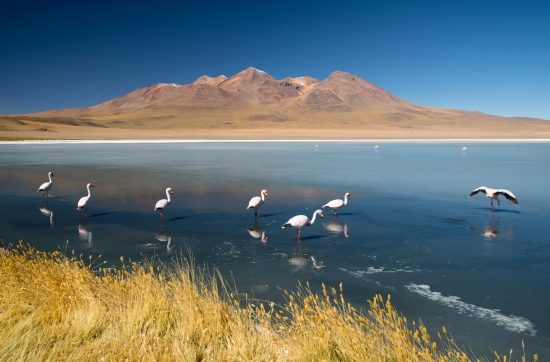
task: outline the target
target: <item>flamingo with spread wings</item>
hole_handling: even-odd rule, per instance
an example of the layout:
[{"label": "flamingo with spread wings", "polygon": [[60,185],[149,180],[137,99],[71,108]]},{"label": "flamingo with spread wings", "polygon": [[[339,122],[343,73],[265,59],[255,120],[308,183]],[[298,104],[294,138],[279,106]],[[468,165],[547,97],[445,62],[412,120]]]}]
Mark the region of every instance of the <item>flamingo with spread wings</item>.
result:
[{"label": "flamingo with spread wings", "polygon": [[518,205],[518,202],[515,196],[511,191],[503,189],[493,189],[485,186],[481,186],[470,193],[469,198],[475,195],[480,192],[486,194],[486,197],[490,198],[491,202],[492,211],[494,214],[494,209],[493,200],[497,201],[498,205],[500,205],[500,201],[497,196],[503,195],[507,199],[513,203],[513,204]]}]

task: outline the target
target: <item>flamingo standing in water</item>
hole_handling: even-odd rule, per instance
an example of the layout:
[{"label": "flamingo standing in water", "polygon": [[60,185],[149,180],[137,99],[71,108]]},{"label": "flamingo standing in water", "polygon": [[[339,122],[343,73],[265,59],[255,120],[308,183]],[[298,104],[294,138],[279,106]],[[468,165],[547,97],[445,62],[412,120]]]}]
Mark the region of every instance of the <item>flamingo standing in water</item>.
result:
[{"label": "flamingo standing in water", "polygon": [[96,188],[95,187],[93,184],[89,183],[87,185],[88,195],[86,196],[81,198],[78,203],[77,209],[79,210],[80,215],[81,217],[81,212],[84,207],[85,213],[85,218],[86,220],[87,208],[87,203],[91,196],[90,187],[92,188]]},{"label": "flamingo standing in water", "polygon": [[170,195],[174,193],[170,187],[166,189],[166,191],[167,199],[162,199],[157,202],[155,206],[154,210],[159,211],[160,211],[160,216],[162,224],[164,222],[163,211],[171,204]]},{"label": "flamingo standing in water", "polygon": [[313,214],[311,222],[306,215],[298,215],[293,217],[284,224],[283,223],[282,228],[290,228],[292,227],[297,229],[297,235],[298,243],[300,240],[300,230],[305,227],[311,226],[315,221],[317,213],[322,219],[324,216],[322,210],[318,208]]},{"label": "flamingo standing in water", "polygon": [[253,208],[255,211],[255,219],[257,219],[257,215],[258,209],[262,206],[265,201],[265,197],[269,196],[268,195],[267,191],[265,189],[261,191],[261,196],[256,196],[252,198],[249,202],[247,209],[249,209]]},{"label": "flamingo standing in water", "polygon": [[329,211],[333,211],[335,216],[337,216],[337,210],[346,206],[348,201],[348,199],[352,199],[350,193],[346,193],[344,197],[344,200],[338,199],[333,200],[324,205],[322,208],[328,208]]},{"label": "flamingo standing in water", "polygon": [[469,198],[475,195],[479,192],[486,194],[486,197],[490,198],[491,202],[492,211],[494,214],[494,209],[493,200],[497,201],[498,205],[500,205],[500,201],[498,198],[499,195],[504,195],[504,197],[516,205],[518,205],[518,201],[511,191],[503,189],[494,189],[483,186],[481,186],[470,193]]},{"label": "flamingo standing in water", "polygon": [[45,193],[47,198],[49,198],[49,191],[52,187],[53,183],[51,178],[55,175],[51,172],[48,173],[49,181],[50,182],[46,182],[41,185],[38,189],[37,192],[43,191],[43,200],[44,198],[44,193]]}]

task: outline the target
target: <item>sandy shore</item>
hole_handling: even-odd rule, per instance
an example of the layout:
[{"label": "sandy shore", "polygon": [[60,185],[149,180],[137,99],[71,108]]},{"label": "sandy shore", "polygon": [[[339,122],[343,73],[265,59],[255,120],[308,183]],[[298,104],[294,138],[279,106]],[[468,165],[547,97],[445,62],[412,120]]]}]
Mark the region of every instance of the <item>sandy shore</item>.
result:
[{"label": "sandy shore", "polygon": [[323,141],[371,141],[375,142],[390,141],[424,141],[447,140],[452,141],[481,140],[485,142],[489,140],[520,140],[527,141],[542,140],[546,142],[550,137],[550,121],[548,127],[515,129],[502,128],[498,129],[474,129],[447,127],[440,127],[433,129],[410,128],[406,129],[388,129],[391,127],[374,127],[366,129],[350,127],[341,128],[293,129],[271,129],[267,128],[237,129],[195,130],[173,129],[154,130],[134,129],[109,129],[89,127],[76,127],[56,126],[55,131],[19,130],[10,131],[0,130],[0,141],[14,141],[29,140],[44,141],[48,140],[79,141],[121,141],[128,142],[132,141],[145,142],[161,141],[166,142],[197,141],[201,142],[208,141],[310,141],[318,142]]}]

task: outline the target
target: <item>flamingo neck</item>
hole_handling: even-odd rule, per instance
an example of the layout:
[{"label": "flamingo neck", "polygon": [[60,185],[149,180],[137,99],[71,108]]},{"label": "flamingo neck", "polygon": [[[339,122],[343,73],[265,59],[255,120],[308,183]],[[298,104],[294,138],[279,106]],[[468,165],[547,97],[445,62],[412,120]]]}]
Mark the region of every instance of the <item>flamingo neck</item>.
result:
[{"label": "flamingo neck", "polygon": [[52,180],[50,172],[48,175],[49,179],[49,182],[52,183]]},{"label": "flamingo neck", "polygon": [[168,190],[166,191],[167,199],[168,203],[170,203],[171,199],[170,198],[170,194]]},{"label": "flamingo neck", "polygon": [[311,224],[313,224],[314,223],[316,218],[317,212],[314,212],[312,219],[310,223]]},{"label": "flamingo neck", "polygon": [[261,196],[261,198],[264,203],[265,201],[265,195],[262,191]]},{"label": "flamingo neck", "polygon": [[88,197],[87,195],[88,199],[92,196],[91,195],[90,186],[88,184],[87,188],[88,192]]},{"label": "flamingo neck", "polygon": [[347,205],[348,199],[347,195],[345,195],[344,198],[344,205]]}]

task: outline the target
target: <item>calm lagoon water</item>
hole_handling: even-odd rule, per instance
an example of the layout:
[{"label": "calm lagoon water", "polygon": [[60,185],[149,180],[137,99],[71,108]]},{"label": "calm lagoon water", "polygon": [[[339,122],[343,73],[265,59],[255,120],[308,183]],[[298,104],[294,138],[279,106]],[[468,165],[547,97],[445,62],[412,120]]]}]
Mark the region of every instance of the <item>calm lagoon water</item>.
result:
[{"label": "calm lagoon water", "polygon": [[[518,352],[524,339],[528,356],[538,352],[541,359],[550,358],[550,171],[550,143],[380,143],[376,150],[373,143],[307,143],[219,143],[127,144],[0,144],[0,237],[5,244],[23,240],[45,251],[60,248],[101,257],[116,266],[121,255],[136,261],[151,254],[168,260],[189,247],[198,263],[219,268],[226,277],[233,279],[238,289],[260,298],[283,301],[281,289],[292,290],[300,280],[318,291],[322,283],[335,287],[343,281],[345,298],[360,308],[376,294],[392,294],[392,302],[410,320],[421,318],[433,336],[444,325],[461,345],[480,355],[490,355],[492,350]],[[330,212],[303,231],[300,246],[296,242],[294,229],[281,229],[281,225],[296,214],[308,215],[330,200],[342,197],[348,191],[353,197],[335,220]],[[481,193],[469,199],[467,194],[481,185],[512,190],[520,202],[518,207],[503,198],[492,215],[489,200]],[[88,182],[94,183],[86,221],[80,219],[76,205]],[[171,207],[165,212],[164,226],[153,209],[156,201],[164,197],[167,186],[174,190]],[[255,225],[253,210],[245,210],[249,200],[265,188],[269,194]],[[44,203],[36,188],[47,179],[47,171],[55,173],[49,203]]]}]

